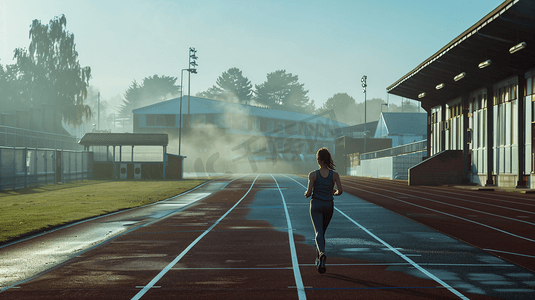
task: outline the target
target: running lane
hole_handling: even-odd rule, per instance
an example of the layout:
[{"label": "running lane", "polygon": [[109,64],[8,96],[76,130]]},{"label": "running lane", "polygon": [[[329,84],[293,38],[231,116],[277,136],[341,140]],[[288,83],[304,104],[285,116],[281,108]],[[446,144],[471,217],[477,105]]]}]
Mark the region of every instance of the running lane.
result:
[{"label": "running lane", "polygon": [[[327,273],[323,276],[318,275],[312,263],[314,259],[314,241],[313,232],[308,212],[308,200],[303,197],[307,179],[295,176],[284,176],[280,181],[286,188],[283,192],[288,200],[289,212],[294,224],[294,232],[304,235],[306,244],[311,246],[309,252],[301,254],[304,260],[300,260],[307,298],[311,299],[337,296],[341,299],[353,298],[400,299],[436,298],[451,299],[487,299],[493,297],[504,299],[525,299],[534,293],[535,274],[470,245],[441,233],[348,193],[335,198],[335,213],[327,231]],[[344,191],[350,190],[344,185]]]},{"label": "running lane", "polygon": [[524,267],[531,271],[535,270],[535,253],[532,249],[535,245],[535,198],[529,194],[498,192],[478,191],[463,189],[436,187],[413,187],[399,182],[368,178],[344,177],[343,181],[347,192],[355,195],[457,238]]}]

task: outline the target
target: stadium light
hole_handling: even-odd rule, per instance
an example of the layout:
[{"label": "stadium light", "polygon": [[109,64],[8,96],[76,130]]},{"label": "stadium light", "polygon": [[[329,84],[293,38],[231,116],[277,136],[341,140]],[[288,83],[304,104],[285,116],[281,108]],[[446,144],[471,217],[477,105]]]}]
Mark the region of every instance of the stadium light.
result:
[{"label": "stadium light", "polygon": [[[196,55],[197,50],[193,47],[189,47],[189,62],[188,77],[188,115],[190,115],[190,77],[191,73],[196,74],[197,74],[197,70],[195,67],[199,65],[195,62],[198,58]],[[191,121],[191,116],[190,118],[190,123]]]},{"label": "stadium light", "polygon": [[490,65],[491,65],[492,61],[490,60],[491,59],[487,60],[483,62],[482,62],[477,66],[481,69],[486,67]]},{"label": "stadium light", "polygon": [[367,112],[366,105],[366,91],[367,83],[366,85],[367,76],[365,75],[362,76],[361,80],[363,91],[365,98],[364,105],[365,103],[365,115],[364,134],[364,153],[366,153],[366,132],[367,128],[366,123],[367,125],[366,112]]},{"label": "stadium light", "polygon": [[459,74],[454,77],[454,80],[457,81],[461,80],[462,79],[467,75],[465,74],[467,73],[463,72]]},{"label": "stadium light", "polygon": [[512,54],[523,49],[527,46],[526,42],[522,42],[514,46],[509,49],[509,52]]}]

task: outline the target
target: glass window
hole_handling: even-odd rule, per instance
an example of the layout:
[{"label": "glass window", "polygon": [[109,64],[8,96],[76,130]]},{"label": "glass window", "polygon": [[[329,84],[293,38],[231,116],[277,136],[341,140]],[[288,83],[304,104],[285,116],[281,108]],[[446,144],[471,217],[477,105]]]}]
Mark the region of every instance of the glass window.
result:
[{"label": "glass window", "polygon": [[278,133],[285,133],[284,128],[284,122],[282,121],[278,121],[277,123]]},{"label": "glass window", "polygon": [[267,132],[271,132],[270,133],[274,131],[274,121],[272,120],[268,120],[267,123],[267,129],[266,127]]},{"label": "glass window", "polygon": [[157,115],[156,118],[156,126],[165,126],[165,115]]},{"label": "glass window", "polygon": [[156,115],[150,114],[152,115],[146,115],[146,126],[155,126],[156,124]]},{"label": "glass window", "polygon": [[260,131],[260,119],[258,118],[253,118],[252,130],[255,131]]},{"label": "glass window", "polygon": [[165,126],[170,127],[175,127],[176,123],[176,115],[165,115]]}]

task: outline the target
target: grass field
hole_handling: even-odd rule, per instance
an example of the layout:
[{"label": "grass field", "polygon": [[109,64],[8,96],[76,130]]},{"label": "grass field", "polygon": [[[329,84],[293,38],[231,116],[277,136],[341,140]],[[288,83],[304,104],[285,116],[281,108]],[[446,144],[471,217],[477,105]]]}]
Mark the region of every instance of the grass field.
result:
[{"label": "grass field", "polygon": [[178,181],[98,181],[92,180],[66,184],[51,185],[6,191],[0,191],[0,244],[41,231],[76,221],[125,209],[153,203],[179,194],[207,181],[209,179],[190,179]]}]

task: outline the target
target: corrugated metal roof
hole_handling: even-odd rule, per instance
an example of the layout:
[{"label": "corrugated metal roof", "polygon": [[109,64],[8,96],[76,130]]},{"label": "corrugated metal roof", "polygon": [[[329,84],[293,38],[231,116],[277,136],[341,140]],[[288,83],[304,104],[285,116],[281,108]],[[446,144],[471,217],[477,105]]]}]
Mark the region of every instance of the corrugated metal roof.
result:
[{"label": "corrugated metal roof", "polygon": [[[198,97],[190,97],[191,107],[191,114],[231,113],[275,119],[297,121],[304,121],[312,123],[316,123],[320,122],[326,124],[330,124],[334,126],[345,127],[349,125],[320,116],[288,111],[274,109],[242,104],[226,102]],[[180,97],[133,110],[134,114],[180,114]],[[188,100],[186,95],[182,102],[182,114],[186,114],[188,110]]]},{"label": "corrugated metal roof", "polygon": [[418,135],[427,135],[427,113],[410,113],[388,112],[383,112],[382,117],[384,120],[389,135],[405,135],[409,134]]},{"label": "corrugated metal roof", "polygon": [[[506,0],[475,24],[469,28],[415,68],[388,87],[386,92],[403,97],[420,101],[423,108],[428,110],[436,106],[444,104],[470,91],[491,87],[498,82],[511,77],[518,77],[522,79],[523,74],[535,66],[535,48],[531,46],[535,43],[534,33],[535,23],[535,0]],[[525,42],[529,46],[513,54],[510,49],[521,42]],[[479,64],[488,60],[492,63],[486,67],[479,68]],[[462,79],[454,79],[464,72]],[[439,84],[444,84],[443,88],[436,89]]]},{"label": "corrugated metal roof", "polygon": [[86,133],[79,142],[79,144],[87,146],[121,146],[125,145],[144,146],[168,146],[168,134],[161,134],[129,133]]}]

